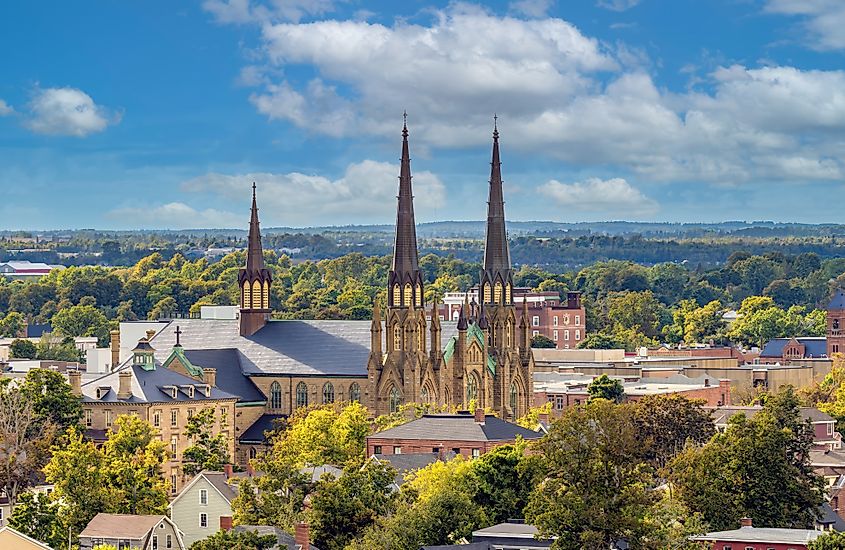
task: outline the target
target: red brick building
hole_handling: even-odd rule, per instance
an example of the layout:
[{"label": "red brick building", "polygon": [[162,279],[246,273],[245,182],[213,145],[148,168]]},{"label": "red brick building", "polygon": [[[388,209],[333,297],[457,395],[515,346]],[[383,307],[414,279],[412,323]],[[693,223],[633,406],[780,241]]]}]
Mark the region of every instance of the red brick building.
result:
[{"label": "red brick building", "polygon": [[453,414],[427,414],[420,418],[407,423],[375,434],[367,438],[367,456],[378,455],[431,453],[436,454],[452,452],[468,457],[477,457],[500,445],[514,443],[518,437],[527,440],[542,438],[542,434],[490,415],[485,415],[480,408],[475,415],[468,412]]},{"label": "red brick building", "polygon": [[708,533],[704,535],[690,537],[694,541],[711,542],[713,550],[807,550],[809,543],[822,535],[822,531],[815,530],[772,528],[753,528],[751,518],[742,518],[740,529]]}]

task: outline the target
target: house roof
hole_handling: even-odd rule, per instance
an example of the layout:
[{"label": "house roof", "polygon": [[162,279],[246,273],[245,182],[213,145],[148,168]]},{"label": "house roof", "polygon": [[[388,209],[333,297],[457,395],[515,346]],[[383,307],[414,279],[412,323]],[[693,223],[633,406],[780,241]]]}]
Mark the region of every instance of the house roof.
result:
[{"label": "house roof", "polygon": [[187,494],[189,488],[195,484],[204,480],[209,484],[230,504],[238,496],[237,487],[229,484],[227,476],[224,472],[202,471],[193,478],[186,487],[184,487],[176,497],[170,502],[169,507],[171,507],[182,499],[183,495]]},{"label": "house roof", "polygon": [[[827,348],[826,337],[800,337],[794,339],[805,346],[805,355],[809,357],[824,357],[827,353]],[[776,338],[766,342],[763,349],[760,354],[760,357],[777,357],[779,358],[783,356],[783,350],[787,343],[793,339],[789,338]]]},{"label": "house roof", "polygon": [[[716,425],[725,425],[731,417],[738,413],[743,414],[749,419],[752,418],[764,408],[761,406],[730,406],[726,407],[717,407],[713,409],[713,420]],[[827,422],[836,422],[833,418],[815,408],[807,407],[801,407],[800,414],[803,421],[809,420],[814,423]]]},{"label": "house roof", "polygon": [[493,550],[494,548],[490,542],[474,542],[474,543],[450,545],[425,546],[420,550]]},{"label": "house roof", "polygon": [[[369,359],[371,338],[369,321],[307,320],[272,320],[252,336],[245,337],[239,334],[239,320],[178,319],[181,332],[181,344],[187,354],[192,350],[208,350],[237,349],[241,354],[240,361],[242,372],[247,375],[296,375],[309,376],[326,375],[349,376],[366,376],[366,367]],[[153,346],[157,348],[156,357],[162,361],[166,360],[176,342],[176,321],[171,321],[152,340]],[[445,343],[456,331],[456,323],[444,321],[442,325],[442,338]]]},{"label": "house roof", "polygon": [[29,546],[23,546],[17,545],[13,547],[20,550],[24,548],[31,548],[34,550],[52,550],[50,547],[8,526],[0,527],[0,540],[7,536],[19,539]]},{"label": "house roof", "polygon": [[839,288],[827,306],[827,310],[840,310],[845,309],[845,291]]},{"label": "house roof", "polygon": [[[137,365],[128,365],[82,385],[83,402],[147,403],[178,402],[199,402],[224,399],[235,399],[238,397],[215,387],[211,388],[210,396],[206,397],[204,390],[205,385],[193,378],[160,366],[152,370],[147,370]],[[132,396],[128,399],[118,399],[120,373],[129,372],[132,377],[131,384]],[[98,399],[97,393],[99,388],[111,388]],[[178,387],[175,399],[167,387]],[[188,386],[194,387],[193,398],[187,392]]]},{"label": "house roof", "polygon": [[[386,462],[396,471],[395,482],[397,486],[401,486],[404,482],[407,473],[419,470],[441,459],[439,453],[409,453],[405,454],[375,454],[371,457],[380,462]],[[455,457],[456,453],[449,451],[443,455],[442,460],[449,461]]]},{"label": "house roof", "polygon": [[814,467],[845,467],[845,453],[841,450],[832,450],[830,449],[818,450],[810,449],[810,464]]},{"label": "house roof", "polygon": [[236,349],[213,349],[209,350],[183,350],[184,355],[191,364],[199,368],[216,368],[216,386],[226,392],[240,397],[241,401],[250,402],[262,402],[266,400],[265,396],[245,374],[242,364],[242,354]]},{"label": "house roof", "polygon": [[239,443],[245,443],[262,444],[266,442],[265,432],[274,429],[277,421],[286,418],[286,415],[274,414],[263,414],[251,425],[243,432],[239,438]]},{"label": "house roof", "polygon": [[[277,527],[273,526],[240,525],[234,527],[234,532],[243,532],[247,531],[254,532],[261,536],[268,535],[275,535],[279,550],[300,550],[300,546],[296,544],[294,537]],[[321,550],[312,543],[309,543],[310,550]]]},{"label": "house roof", "polygon": [[483,441],[503,441],[514,440],[518,436],[524,439],[540,439],[543,434],[522,427],[516,424],[503,420],[491,415],[486,415],[484,424],[475,422],[474,414],[427,414],[420,418],[407,423],[372,435],[367,439],[397,439]]},{"label": "house roof", "polygon": [[168,521],[165,515],[142,515],[98,513],[78,536],[96,538],[126,538],[136,540],[142,539],[157,525],[163,521]]},{"label": "house roof", "polygon": [[714,532],[691,537],[691,540],[707,541],[744,542],[759,542],[777,544],[805,544],[816,539],[823,534],[821,531],[800,529],[768,528],[743,527],[733,530]]},{"label": "house roof", "polygon": [[331,474],[336,479],[343,475],[343,469],[336,466],[331,465],[312,466],[306,466],[299,469],[300,473],[307,476],[315,483],[321,481],[327,474]]}]

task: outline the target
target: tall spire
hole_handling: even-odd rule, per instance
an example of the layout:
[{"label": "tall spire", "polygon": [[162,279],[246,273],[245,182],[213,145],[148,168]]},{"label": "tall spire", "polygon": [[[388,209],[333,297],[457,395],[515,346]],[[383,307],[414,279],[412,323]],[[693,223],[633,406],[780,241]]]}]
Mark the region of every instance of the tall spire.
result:
[{"label": "tall spire", "polygon": [[256,195],[256,184],[253,182],[251,213],[248,238],[246,265],[239,270],[238,281],[241,293],[241,301],[240,331],[242,336],[251,336],[266,324],[271,310],[270,305],[270,286],[272,282],[272,277],[265,265],[262,247]]},{"label": "tall spire", "polygon": [[265,266],[261,241],[260,226],[256,196],[256,185],[253,181],[252,190],[252,197],[251,216],[249,229],[247,254],[246,271],[251,275],[265,270]]},{"label": "tall spire", "polygon": [[[403,138],[399,180],[399,189],[393,260],[389,276],[389,307],[399,306],[405,307],[411,304],[418,306],[422,306],[422,278],[419,267],[413,203],[412,181],[409,150],[407,120],[407,113],[403,113],[404,121],[402,133]],[[405,296],[406,288],[410,288],[411,296]],[[398,287],[400,292],[395,292]]]},{"label": "tall spire", "polygon": [[[497,125],[497,118],[494,114],[493,144],[489,187],[488,210],[486,230],[486,237],[481,284],[481,302],[485,304],[503,301],[506,305],[511,303],[511,296],[507,295],[507,288],[512,288],[512,278],[511,263],[506,230],[500,156],[499,149],[499,135]],[[497,294],[492,291],[497,285],[501,290],[497,292],[500,298],[496,298]]]}]

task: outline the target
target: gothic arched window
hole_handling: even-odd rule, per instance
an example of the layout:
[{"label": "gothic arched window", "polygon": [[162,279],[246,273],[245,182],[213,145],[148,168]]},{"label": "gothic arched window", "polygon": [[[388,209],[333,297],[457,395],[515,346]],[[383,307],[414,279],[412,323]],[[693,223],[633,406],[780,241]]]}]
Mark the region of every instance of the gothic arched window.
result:
[{"label": "gothic arched window", "polygon": [[389,412],[393,413],[398,411],[401,404],[401,398],[399,392],[395,387],[391,387],[389,394]]},{"label": "gothic arched window", "polygon": [[355,382],[350,385],[349,394],[349,398],[350,402],[360,402],[361,392],[359,384]]},{"label": "gothic arched window", "polygon": [[430,397],[429,392],[427,387],[423,387],[421,390],[420,395],[422,403],[427,403],[430,401]]},{"label": "gothic arched window", "polygon": [[296,403],[297,407],[303,407],[308,406],[308,392],[307,385],[303,382],[299,382],[296,387]]},{"label": "gothic arched window", "polygon": [[505,286],[505,303],[507,304],[511,304],[512,302],[512,290],[510,282],[508,282]]},{"label": "gothic arched window", "polygon": [[491,288],[489,284],[485,284],[483,287],[483,302],[486,303],[490,303],[491,301]]},{"label": "gothic arched window", "polygon": [[278,382],[274,381],[270,387],[270,409],[280,409],[282,406],[282,390],[281,386]]},{"label": "gothic arched window", "polygon": [[478,382],[477,378],[475,374],[470,374],[467,378],[466,389],[466,393],[467,405],[469,405],[469,402],[477,399],[478,395]]},{"label": "gothic arched window", "polygon": [[412,302],[412,287],[410,284],[406,284],[404,288],[403,303],[404,307],[410,307]]},{"label": "gothic arched window", "polygon": [[512,323],[509,319],[506,325],[506,345],[509,349],[512,345],[512,337],[513,327]]},{"label": "gothic arched window", "polygon": [[838,330],[840,326],[840,324],[839,319],[835,318],[833,320],[832,327],[834,330]]},{"label": "gothic arched window", "polygon": [[518,408],[518,389],[516,383],[511,382],[510,391],[510,407],[515,418],[517,418],[519,413]]},{"label": "gothic arched window", "polygon": [[400,326],[396,324],[393,329],[393,350],[400,350],[402,346],[401,345],[402,330]]},{"label": "gothic arched window", "polygon": [[323,404],[329,404],[334,402],[335,398],[335,391],[332,382],[326,382],[323,387]]},{"label": "gothic arched window", "polygon": [[494,302],[499,305],[502,301],[502,286],[501,282],[496,282],[494,288]]},{"label": "gothic arched window", "polygon": [[421,351],[425,351],[425,327],[424,323],[420,323],[418,331],[418,349]]},{"label": "gothic arched window", "polygon": [[262,305],[261,302],[262,292],[261,283],[257,280],[255,280],[252,285],[252,301],[251,308],[256,309],[261,309]]},{"label": "gothic arched window", "polygon": [[395,306],[399,306],[401,303],[401,295],[400,286],[399,284],[395,284],[393,288],[393,298],[392,305]]},{"label": "gothic arched window", "polygon": [[415,304],[418,308],[422,306],[422,294],[421,287],[418,283],[418,285],[416,285]]},{"label": "gothic arched window", "polygon": [[264,281],[262,291],[262,309],[269,309],[269,293],[270,285],[268,281]]},{"label": "gothic arched window", "polygon": [[251,285],[247,280],[243,285],[242,308],[247,309],[251,308]]}]

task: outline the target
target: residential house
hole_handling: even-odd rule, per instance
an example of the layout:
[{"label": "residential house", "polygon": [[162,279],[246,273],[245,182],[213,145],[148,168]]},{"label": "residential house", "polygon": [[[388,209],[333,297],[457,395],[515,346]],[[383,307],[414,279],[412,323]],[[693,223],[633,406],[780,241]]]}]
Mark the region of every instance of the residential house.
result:
[{"label": "residential house", "polygon": [[500,445],[514,442],[519,438],[530,440],[541,438],[543,434],[522,427],[518,425],[484,413],[482,409],[477,409],[474,415],[467,412],[455,414],[427,414],[420,418],[407,423],[372,435],[367,438],[367,456],[416,453],[428,453],[437,454],[450,451],[468,457],[477,457]]},{"label": "residential house", "polygon": [[[800,411],[802,420],[811,422],[814,430],[814,439],[813,443],[816,450],[837,450],[842,448],[842,436],[835,429],[836,420],[817,409],[809,407],[802,407]],[[729,419],[736,414],[744,414],[747,418],[751,418],[761,410],[762,406],[733,406],[729,407],[718,407],[713,410],[714,423],[718,431],[724,431],[728,424]]]},{"label": "residential house", "polygon": [[259,535],[274,535],[277,540],[277,545],[268,550],[321,550],[310,542],[310,530],[307,523],[298,523],[295,527],[295,535],[292,536],[278,527],[270,526],[240,525],[234,528],[234,533],[243,532],[255,532]]},{"label": "residential house", "polygon": [[230,529],[232,525],[232,503],[237,495],[237,490],[235,486],[229,484],[227,474],[223,472],[202,471],[192,479],[169,505],[169,515],[183,535],[183,541],[186,547],[190,547],[193,543],[209,536],[221,529]]},{"label": "residential house", "polygon": [[423,468],[437,461],[449,461],[458,455],[452,451],[443,451],[436,453],[427,452],[423,453],[391,454],[373,454],[369,460],[389,465],[396,471],[396,475],[394,479],[394,488],[397,490],[405,481],[406,476]]},{"label": "residential house", "polygon": [[4,550],[53,550],[48,546],[17,531],[7,526],[5,526],[0,529],[0,547]]},{"label": "residential house", "polygon": [[538,529],[519,520],[515,520],[477,530],[472,533],[472,542],[467,544],[428,546],[421,548],[423,550],[543,550],[550,548],[555,540],[548,538],[537,538]]},{"label": "residential house", "polygon": [[112,514],[98,513],[79,535],[80,550],[90,550],[95,547],[106,544],[113,545],[119,550],[186,550],[181,533],[172,520],[166,516],[146,515]]},{"label": "residential house", "polygon": [[713,550],[807,550],[809,543],[823,534],[820,530],[793,529],[781,528],[754,528],[750,518],[743,518],[739,529],[707,533],[703,535],[690,537],[690,540],[711,543]]}]

